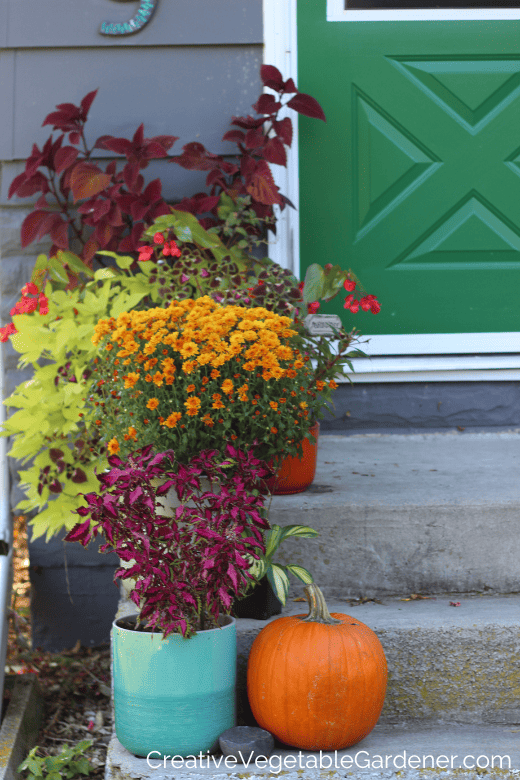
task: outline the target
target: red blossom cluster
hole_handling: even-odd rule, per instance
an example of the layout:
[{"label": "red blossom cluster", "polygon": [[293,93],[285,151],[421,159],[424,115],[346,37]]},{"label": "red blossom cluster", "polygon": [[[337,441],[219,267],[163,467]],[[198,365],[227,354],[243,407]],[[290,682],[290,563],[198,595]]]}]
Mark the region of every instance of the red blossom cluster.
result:
[{"label": "red blossom cluster", "polygon": [[[353,293],[356,287],[356,282],[348,276],[343,285],[344,289],[350,293],[345,299],[344,304],[344,308],[349,310],[353,313],[357,313],[360,308],[364,311],[370,311],[374,314],[377,314],[381,308],[376,296],[369,294],[357,299]],[[313,314],[317,312],[320,307],[320,303],[317,301],[307,304],[308,314]],[[303,282],[298,286],[303,294],[304,283]]]},{"label": "red blossom cluster", "polygon": [[[10,311],[11,316],[22,314],[29,314],[37,310],[42,315],[48,314],[48,299],[43,292],[40,292],[38,288],[33,282],[29,282],[21,289],[22,297]],[[0,328],[0,342],[4,343],[8,341],[9,336],[18,332],[14,324],[11,321],[7,326]],[[33,295],[37,296],[34,299]]]}]

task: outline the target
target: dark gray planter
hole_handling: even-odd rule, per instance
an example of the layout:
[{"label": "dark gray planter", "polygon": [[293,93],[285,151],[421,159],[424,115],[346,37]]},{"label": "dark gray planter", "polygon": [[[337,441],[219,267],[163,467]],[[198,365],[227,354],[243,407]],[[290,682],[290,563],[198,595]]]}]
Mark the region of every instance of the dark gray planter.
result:
[{"label": "dark gray planter", "polygon": [[48,651],[57,652],[74,647],[78,640],[84,647],[95,647],[109,642],[111,626],[116,612],[119,598],[119,589],[113,582],[113,575],[119,564],[116,554],[99,554],[98,549],[102,541],[95,540],[85,549],[78,543],[66,543],[58,536],[46,542],[43,537],[28,542],[30,565],[32,633],[33,648],[39,647]]}]

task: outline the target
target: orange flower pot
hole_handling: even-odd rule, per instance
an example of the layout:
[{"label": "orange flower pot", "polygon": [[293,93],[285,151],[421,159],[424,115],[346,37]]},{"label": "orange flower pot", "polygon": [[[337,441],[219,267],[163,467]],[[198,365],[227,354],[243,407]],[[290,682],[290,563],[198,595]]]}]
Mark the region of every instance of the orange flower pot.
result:
[{"label": "orange flower pot", "polygon": [[296,494],[305,491],[312,483],[315,476],[317,460],[318,437],[320,425],[318,421],[310,428],[310,432],[317,440],[313,445],[307,437],[302,441],[303,454],[302,458],[287,456],[283,459],[275,477],[265,481],[269,489],[274,495]]}]

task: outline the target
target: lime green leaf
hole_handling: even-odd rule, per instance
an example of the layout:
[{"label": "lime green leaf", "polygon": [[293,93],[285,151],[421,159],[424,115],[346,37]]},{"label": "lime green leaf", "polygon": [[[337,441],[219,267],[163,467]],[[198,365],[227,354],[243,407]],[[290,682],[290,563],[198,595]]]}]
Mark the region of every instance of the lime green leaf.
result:
[{"label": "lime green leaf", "polygon": [[285,605],[287,599],[289,587],[289,581],[284,567],[274,564],[267,569],[267,577],[275,594],[282,604]]},{"label": "lime green leaf", "polygon": [[305,568],[299,565],[291,564],[287,564],[285,568],[288,572],[292,574],[300,580],[306,585],[310,584],[315,581],[309,571]]},{"label": "lime green leaf", "polygon": [[75,273],[83,273],[90,277],[94,277],[94,272],[83,262],[79,256],[72,252],[67,250],[58,250],[57,255],[58,260],[63,264],[68,264],[69,268]]},{"label": "lime green leaf", "polygon": [[282,539],[282,528],[278,525],[273,525],[269,531],[264,534],[264,538],[266,549],[265,557],[269,560],[278,548],[280,543]]},{"label": "lime green leaf", "polygon": [[298,537],[309,538],[318,536],[319,532],[307,526],[301,525],[290,525],[282,528],[280,536],[279,545],[285,538],[292,537]]},{"label": "lime green leaf", "polygon": [[100,250],[95,254],[108,256],[115,259],[118,266],[122,269],[127,269],[135,262],[135,258],[128,256],[123,256],[111,251],[104,250]]},{"label": "lime green leaf", "polygon": [[108,279],[119,276],[117,269],[109,268],[98,269],[94,274],[94,280],[101,280]]},{"label": "lime green leaf", "polygon": [[49,259],[50,273],[52,278],[61,283],[67,285],[69,281],[67,274],[63,268],[63,264],[59,261],[57,257],[52,257]]}]

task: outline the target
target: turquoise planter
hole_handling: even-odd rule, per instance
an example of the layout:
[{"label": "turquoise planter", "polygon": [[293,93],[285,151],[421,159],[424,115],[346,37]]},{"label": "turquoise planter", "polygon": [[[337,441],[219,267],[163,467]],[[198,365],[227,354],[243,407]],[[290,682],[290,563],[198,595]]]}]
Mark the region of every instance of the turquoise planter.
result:
[{"label": "turquoise planter", "polygon": [[221,628],[200,632],[188,639],[176,634],[163,639],[161,634],[132,631],[118,626],[119,620],[114,621],[112,628],[112,642],[115,730],[118,739],[125,748],[137,756],[146,756],[154,750],[151,760],[166,756],[187,756],[217,750],[219,735],[236,724],[235,705],[236,661],[236,622],[232,617],[225,617]]}]

